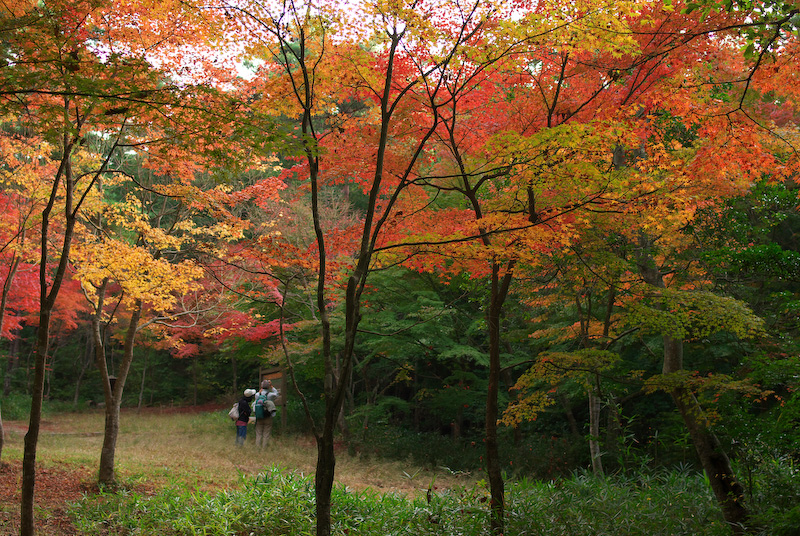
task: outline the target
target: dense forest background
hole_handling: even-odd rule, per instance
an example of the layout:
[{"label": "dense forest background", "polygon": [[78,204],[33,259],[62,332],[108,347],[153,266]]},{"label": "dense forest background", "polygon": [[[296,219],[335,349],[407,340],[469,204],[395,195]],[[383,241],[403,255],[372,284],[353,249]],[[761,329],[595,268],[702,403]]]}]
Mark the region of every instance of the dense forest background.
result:
[{"label": "dense forest background", "polygon": [[[464,277],[447,277],[392,267],[374,274],[340,430],[352,450],[387,456],[420,456],[420,460],[462,471],[481,467],[487,376],[484,304],[478,293],[484,282]],[[800,258],[796,236],[800,225],[794,186],[759,184],[746,196],[729,199],[720,213],[700,213],[684,232],[701,237],[703,246],[686,253],[685,262],[705,266],[715,292],[740,299],[765,321],[763,338],[745,341],[722,331],[686,345],[686,360],[704,400],[714,413],[712,425],[735,460],[747,467],[785,458],[788,463],[800,447],[796,429],[800,408],[796,390],[797,283]],[[671,400],[660,391],[648,390],[646,379],[660,374],[660,337],[635,331],[616,342],[617,362],[596,368],[567,361],[556,363],[524,388],[546,392],[547,404],[534,420],[516,419],[501,428],[504,464],[510,474],[552,478],[591,466],[587,375],[601,400],[600,441],[604,468],[612,472],[659,466],[694,465],[697,457]],[[192,356],[176,356],[172,348],[143,344],[136,349],[121,407],[125,408],[215,404],[223,406],[257,383],[261,372],[284,366],[273,342],[236,337],[221,344],[203,343]],[[544,352],[570,352],[579,347],[579,336],[564,336],[580,317],[577,305],[555,299],[540,307],[525,303],[525,280],[506,309],[501,398],[503,412],[520,396],[518,382]],[[75,310],[56,328],[45,381],[46,412],[95,410],[103,404],[102,376],[98,370],[86,311]],[[27,418],[36,327],[23,324],[3,346],[3,415],[7,419]],[[296,382],[320,414],[322,364],[311,350],[317,338],[313,330],[291,333],[297,353]],[[291,385],[285,387],[288,432],[307,433],[307,422]],[[123,353],[122,343],[108,331],[107,356],[111,377]],[[274,307],[247,301],[247,309],[258,308],[265,317],[276,314]],[[547,291],[554,296],[571,291],[552,284]],[[592,298],[603,305],[609,296],[601,292]]]}]

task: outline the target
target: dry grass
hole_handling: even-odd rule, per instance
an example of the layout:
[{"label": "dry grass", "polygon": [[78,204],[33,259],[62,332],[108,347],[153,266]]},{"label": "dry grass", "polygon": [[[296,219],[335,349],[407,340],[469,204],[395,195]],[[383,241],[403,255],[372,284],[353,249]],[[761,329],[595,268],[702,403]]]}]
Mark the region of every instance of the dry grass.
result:
[{"label": "dry grass", "polygon": [[[121,429],[116,451],[116,470],[121,482],[139,483],[157,487],[178,485],[193,489],[211,490],[238,485],[243,477],[255,476],[269,466],[276,465],[286,470],[311,475],[315,472],[316,448],[312,438],[284,435],[274,436],[268,450],[259,450],[253,444],[253,429],[248,431],[248,442],[243,449],[234,447],[234,427],[220,411],[214,414],[163,413],[155,414],[124,412],[121,421]],[[369,488],[379,493],[390,492],[413,494],[426,490],[434,479],[438,488],[470,484],[469,476],[453,475],[444,470],[433,470],[417,467],[409,463],[353,457],[343,451],[337,453],[336,480],[350,488],[361,490]],[[37,459],[42,466],[64,463],[96,472],[103,440],[103,414],[96,412],[61,415],[44,423],[40,437]],[[5,423],[7,434],[3,458],[7,461],[22,460],[24,423]]]}]

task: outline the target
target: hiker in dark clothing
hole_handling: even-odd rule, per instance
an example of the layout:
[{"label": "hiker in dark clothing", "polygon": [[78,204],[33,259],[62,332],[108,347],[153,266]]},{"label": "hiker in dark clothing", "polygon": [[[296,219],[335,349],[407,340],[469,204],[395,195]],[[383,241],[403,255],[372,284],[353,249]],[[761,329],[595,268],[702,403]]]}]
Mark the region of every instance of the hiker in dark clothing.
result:
[{"label": "hiker in dark clothing", "polygon": [[256,393],[255,389],[246,389],[243,396],[238,403],[239,417],[235,424],[237,432],[236,439],[236,446],[243,446],[245,442],[247,433],[247,429],[251,412],[251,407],[250,405]]}]

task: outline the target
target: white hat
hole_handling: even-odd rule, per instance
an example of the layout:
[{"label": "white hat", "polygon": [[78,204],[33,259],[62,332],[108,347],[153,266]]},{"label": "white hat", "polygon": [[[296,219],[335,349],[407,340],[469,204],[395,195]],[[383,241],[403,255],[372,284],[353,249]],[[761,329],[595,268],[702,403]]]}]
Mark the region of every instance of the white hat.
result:
[{"label": "white hat", "polygon": [[246,389],[244,392],[244,396],[247,398],[254,396],[256,394],[256,390],[252,389]]}]

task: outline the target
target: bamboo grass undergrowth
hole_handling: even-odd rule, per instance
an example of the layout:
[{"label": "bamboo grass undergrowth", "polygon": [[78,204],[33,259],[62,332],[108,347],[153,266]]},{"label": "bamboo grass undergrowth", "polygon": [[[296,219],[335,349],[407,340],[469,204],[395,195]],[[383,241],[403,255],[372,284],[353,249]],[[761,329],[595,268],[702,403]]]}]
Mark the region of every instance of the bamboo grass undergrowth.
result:
[{"label": "bamboo grass undergrowth", "polygon": [[[721,536],[729,533],[699,475],[686,474],[679,478],[651,475],[639,480],[595,477],[576,473],[572,478],[556,483],[520,481],[511,484],[509,491],[507,534],[562,536],[604,535],[629,536],[674,536],[678,535]],[[310,535],[314,533],[313,478],[275,466],[254,478],[242,478],[239,486],[220,492],[190,492],[173,487],[149,498],[134,494],[109,494],[96,501],[89,501],[73,506],[76,525],[87,535],[111,534],[216,535]],[[434,490],[429,496],[410,497],[395,493],[378,493],[368,490],[357,491],[338,485],[333,494],[333,535],[446,535],[487,536],[488,499],[485,484],[479,483],[473,486]]]}]

